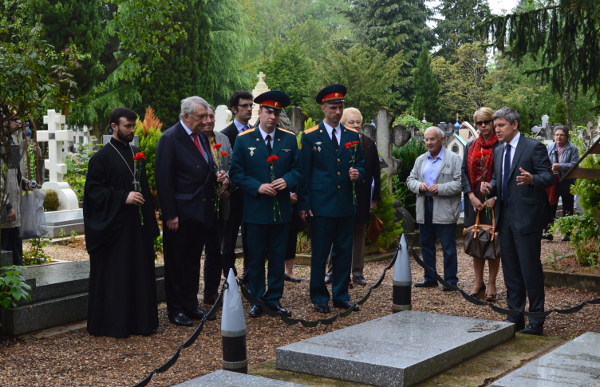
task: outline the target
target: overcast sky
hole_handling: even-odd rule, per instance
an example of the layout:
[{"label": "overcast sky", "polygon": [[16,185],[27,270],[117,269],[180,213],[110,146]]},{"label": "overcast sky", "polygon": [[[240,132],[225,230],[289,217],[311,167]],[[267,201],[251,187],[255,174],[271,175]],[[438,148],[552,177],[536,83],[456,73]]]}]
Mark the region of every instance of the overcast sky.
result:
[{"label": "overcast sky", "polygon": [[[498,15],[503,13],[503,10],[508,11],[512,10],[517,4],[519,0],[488,0],[488,3],[493,14],[497,14]],[[431,1],[427,1],[428,6],[433,7],[440,3],[436,0]],[[456,0],[459,1],[461,0]]]}]

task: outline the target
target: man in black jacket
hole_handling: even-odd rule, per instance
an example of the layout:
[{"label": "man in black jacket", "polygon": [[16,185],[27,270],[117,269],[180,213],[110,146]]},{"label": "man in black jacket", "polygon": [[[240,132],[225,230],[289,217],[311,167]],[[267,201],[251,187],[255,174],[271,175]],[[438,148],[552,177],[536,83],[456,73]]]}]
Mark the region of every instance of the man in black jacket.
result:
[{"label": "man in black jacket", "polygon": [[[246,230],[242,222],[243,204],[243,192],[239,189],[233,189],[230,193],[229,201],[230,207],[230,214],[224,225],[222,251],[224,276],[227,277],[230,269],[233,268],[235,273],[235,249],[240,226],[242,227],[242,241],[244,256],[244,274],[248,271],[246,259],[248,250],[247,247]],[[230,108],[234,115],[234,121],[220,132],[224,134],[228,137],[232,149],[234,148],[236,137],[242,132],[253,127],[249,122],[252,115],[253,103],[253,97],[251,93],[247,91],[237,91],[231,97],[229,102]],[[211,303],[211,300],[205,300],[205,303]]]}]

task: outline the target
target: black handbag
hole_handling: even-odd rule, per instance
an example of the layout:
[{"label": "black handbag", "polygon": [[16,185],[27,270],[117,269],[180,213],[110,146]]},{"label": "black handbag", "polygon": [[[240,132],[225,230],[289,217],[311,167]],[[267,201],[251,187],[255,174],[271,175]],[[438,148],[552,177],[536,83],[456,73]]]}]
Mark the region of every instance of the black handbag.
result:
[{"label": "black handbag", "polygon": [[493,260],[500,258],[499,238],[498,234],[495,230],[495,216],[492,208],[492,225],[480,224],[480,211],[477,211],[475,223],[476,224],[463,230],[463,244],[465,253],[477,258]]}]

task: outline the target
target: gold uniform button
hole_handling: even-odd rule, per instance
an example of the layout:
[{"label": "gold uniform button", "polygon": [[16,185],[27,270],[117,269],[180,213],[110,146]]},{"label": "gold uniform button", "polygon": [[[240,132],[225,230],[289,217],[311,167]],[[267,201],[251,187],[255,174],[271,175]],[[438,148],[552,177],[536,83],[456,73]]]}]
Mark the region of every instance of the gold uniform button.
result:
[{"label": "gold uniform button", "polygon": [[340,159],[338,157],[337,161],[340,162]]},{"label": "gold uniform button", "polygon": [[340,189],[341,188],[338,184],[338,189]]},{"label": "gold uniform button", "polygon": [[340,172],[338,170],[338,175],[340,175]]}]

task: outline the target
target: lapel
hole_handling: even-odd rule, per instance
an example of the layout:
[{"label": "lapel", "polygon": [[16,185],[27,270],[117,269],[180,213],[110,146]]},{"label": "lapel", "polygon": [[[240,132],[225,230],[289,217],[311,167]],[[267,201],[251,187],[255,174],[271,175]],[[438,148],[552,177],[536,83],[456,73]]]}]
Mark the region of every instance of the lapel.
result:
[{"label": "lapel", "polygon": [[257,126],[254,131],[250,133],[255,139],[253,142],[253,144],[256,148],[258,150],[264,155],[265,161],[270,155],[266,146],[265,140],[263,138],[258,126]]},{"label": "lapel", "polygon": [[273,132],[273,136],[274,140],[273,139],[272,154],[276,156],[281,149],[283,145],[281,140],[283,136],[281,131],[279,131],[277,127]]},{"label": "lapel", "polygon": [[[208,166],[207,162],[204,159],[195,145],[191,138],[187,133],[180,121],[177,131],[177,136],[182,145],[192,156],[194,160],[205,166]],[[201,137],[199,135],[199,140]]]},{"label": "lapel", "polygon": [[[333,146],[332,139],[330,138],[328,133],[324,125],[324,121],[321,121],[320,125],[319,123],[319,128],[318,139],[321,144],[316,144],[316,142],[312,145],[316,147],[326,148],[330,151],[335,154],[335,150]],[[340,148],[341,150],[341,145]]]},{"label": "lapel", "polygon": [[511,170],[509,175],[509,179],[511,179],[511,177],[514,174],[520,159],[523,154],[526,147],[527,147],[525,137],[523,134],[521,134],[514,154],[511,166]]},{"label": "lapel", "polygon": [[443,160],[442,158],[442,163],[439,169],[438,170],[436,177],[436,183],[439,177],[439,176],[448,163],[448,157],[447,159],[448,153],[448,152],[447,148],[443,147],[444,155]]}]

